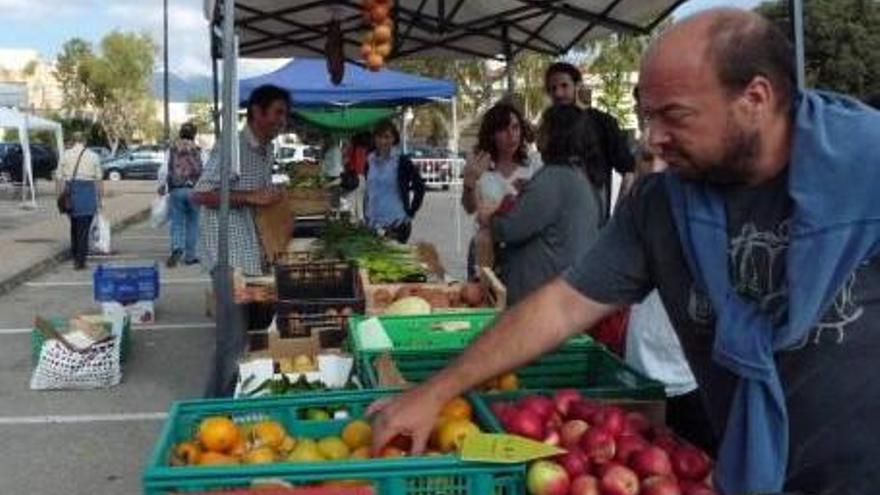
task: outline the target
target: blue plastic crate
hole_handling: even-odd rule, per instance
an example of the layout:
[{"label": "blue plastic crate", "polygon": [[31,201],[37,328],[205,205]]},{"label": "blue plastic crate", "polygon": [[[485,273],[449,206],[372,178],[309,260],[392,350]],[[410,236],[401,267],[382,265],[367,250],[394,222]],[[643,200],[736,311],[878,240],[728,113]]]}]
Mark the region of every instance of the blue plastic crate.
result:
[{"label": "blue plastic crate", "polygon": [[129,303],[147,300],[156,300],[159,296],[159,270],[156,262],[148,265],[129,265],[125,266],[99,265],[93,274],[94,299],[99,302],[110,302]]}]

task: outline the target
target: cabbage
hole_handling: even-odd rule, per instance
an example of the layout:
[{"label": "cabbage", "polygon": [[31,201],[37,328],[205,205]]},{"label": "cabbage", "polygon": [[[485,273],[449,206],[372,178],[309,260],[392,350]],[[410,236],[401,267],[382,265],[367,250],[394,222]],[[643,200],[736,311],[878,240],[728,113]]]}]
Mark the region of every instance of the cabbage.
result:
[{"label": "cabbage", "polygon": [[418,297],[406,297],[401,299],[400,299],[388,306],[385,311],[385,314],[390,315],[402,315],[411,316],[431,314],[432,308],[430,304],[425,299]]}]

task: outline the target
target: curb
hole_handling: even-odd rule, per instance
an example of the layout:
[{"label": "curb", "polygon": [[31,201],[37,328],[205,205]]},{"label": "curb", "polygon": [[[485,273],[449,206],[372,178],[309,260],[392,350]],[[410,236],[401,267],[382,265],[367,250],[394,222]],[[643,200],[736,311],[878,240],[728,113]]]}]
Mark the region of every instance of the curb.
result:
[{"label": "curb", "polygon": [[[50,255],[2,281],[0,281],[0,298],[24,283],[51,270],[63,262],[70,259],[70,249],[67,245],[63,247],[59,247]],[[111,226],[111,231],[113,234],[120,232],[134,224],[139,223],[147,219],[150,213],[150,207],[147,207],[121,219]]]}]

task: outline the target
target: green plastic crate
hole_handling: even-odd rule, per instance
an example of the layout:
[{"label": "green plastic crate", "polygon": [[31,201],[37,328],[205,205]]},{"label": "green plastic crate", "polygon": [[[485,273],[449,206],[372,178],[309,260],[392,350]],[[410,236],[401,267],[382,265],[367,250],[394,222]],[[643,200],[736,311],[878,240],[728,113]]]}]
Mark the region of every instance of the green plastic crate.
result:
[{"label": "green plastic crate", "polygon": [[[173,405],[144,471],[142,481],[146,495],[195,492],[246,487],[259,480],[278,479],[297,485],[302,485],[334,480],[370,480],[379,495],[519,495],[524,493],[524,466],[461,462],[456,456],[419,457],[314,463],[279,463],[264,465],[248,465],[197,467],[173,467],[168,465],[172,448],[177,443],[191,437],[200,419],[212,415],[229,415],[239,422],[269,418],[280,421],[294,437],[321,437],[339,433],[350,420],[311,421],[300,419],[303,412],[314,407],[345,407],[352,418],[362,416],[368,406],[375,400],[393,393],[388,391],[346,391],[283,397],[253,399],[184,401]],[[476,420],[489,431],[490,416],[476,416]]]},{"label": "green plastic crate", "polygon": [[[574,341],[566,344],[556,351],[543,357],[531,364],[516,371],[521,390],[539,391],[566,388],[584,389],[592,397],[647,400],[661,399],[665,397],[662,383],[648,378],[630,367],[602,346],[591,342]],[[457,356],[458,352],[444,351],[429,354],[416,352],[396,351],[390,353],[403,377],[409,382],[420,383],[444,367]],[[368,355],[359,357],[357,361],[358,373],[365,387],[378,387],[378,377],[373,362],[379,356]]]},{"label": "green plastic crate", "polygon": [[[127,316],[123,325],[120,353],[120,361],[125,362],[131,350],[131,320]],[[32,365],[35,366],[39,363],[39,357],[44,343],[46,339],[42,333],[36,329],[32,329],[31,334],[31,353]],[[66,318],[56,317],[48,320],[57,328],[65,328],[67,324]]]},{"label": "green plastic crate", "polygon": [[[349,332],[352,350],[358,356],[376,355],[391,351],[423,352],[434,353],[440,351],[460,351],[468,345],[497,319],[499,313],[495,308],[458,313],[442,313],[419,316],[377,316],[392,344],[394,349],[384,350],[365,349],[358,327],[370,316],[355,315],[349,319]],[[436,325],[451,322],[468,322],[470,329],[450,332],[438,330]],[[571,341],[592,344],[592,339],[584,334]]]},{"label": "green plastic crate", "polygon": [[[416,316],[377,316],[396,350],[423,351],[458,350],[465,347],[488,326],[494,322],[498,315],[497,310],[490,309],[470,312]],[[365,344],[358,329],[363,322],[372,317],[358,315],[349,319],[349,332],[353,352],[357,354],[377,354],[385,351],[365,349]],[[471,329],[454,332],[442,332],[431,327],[444,322],[467,322]]]}]

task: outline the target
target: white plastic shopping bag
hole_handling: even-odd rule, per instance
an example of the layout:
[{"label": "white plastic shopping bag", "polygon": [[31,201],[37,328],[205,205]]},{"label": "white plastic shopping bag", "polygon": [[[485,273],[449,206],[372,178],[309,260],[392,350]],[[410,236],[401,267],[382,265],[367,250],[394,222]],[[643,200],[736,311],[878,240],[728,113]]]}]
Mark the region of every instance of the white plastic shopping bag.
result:
[{"label": "white plastic shopping bag", "polygon": [[97,213],[94,217],[90,230],[90,252],[97,254],[111,254],[111,227],[109,222],[101,213]]},{"label": "white plastic shopping bag", "polygon": [[167,222],[169,213],[168,196],[167,194],[165,195],[159,195],[151,202],[151,224],[153,228],[160,228]]}]

